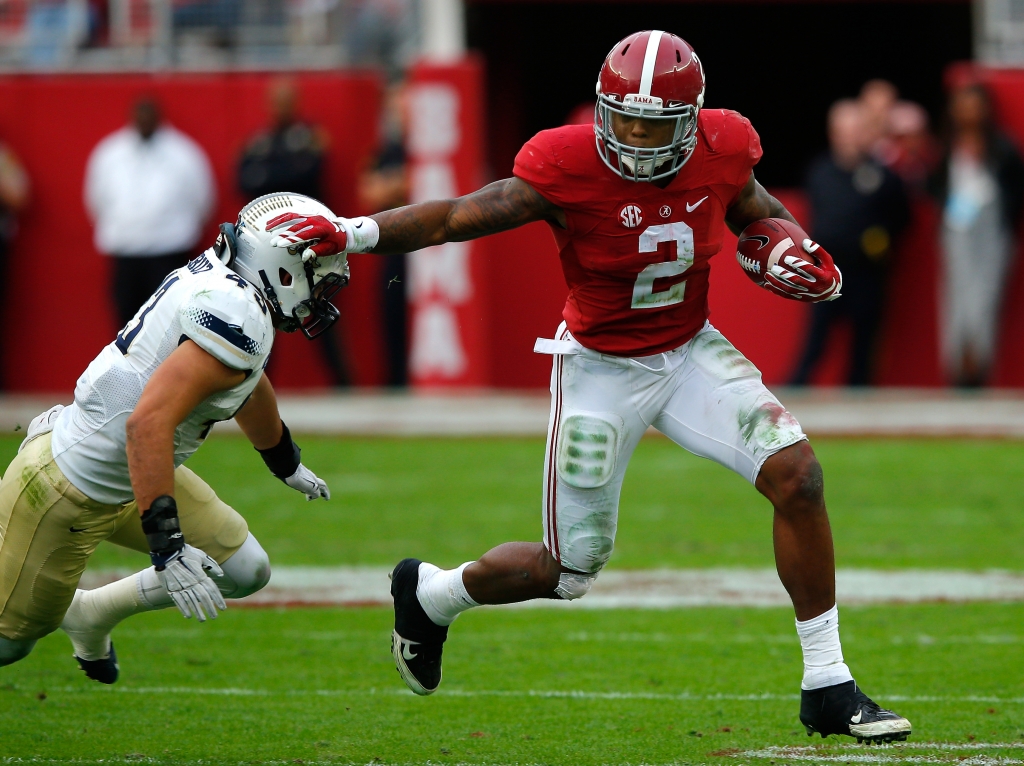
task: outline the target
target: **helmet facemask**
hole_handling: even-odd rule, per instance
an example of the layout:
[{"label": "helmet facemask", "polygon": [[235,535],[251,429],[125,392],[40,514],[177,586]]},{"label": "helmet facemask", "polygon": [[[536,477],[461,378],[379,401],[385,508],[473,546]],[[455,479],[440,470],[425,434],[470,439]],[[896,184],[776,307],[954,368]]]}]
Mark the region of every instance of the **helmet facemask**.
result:
[{"label": "helmet facemask", "polygon": [[[660,98],[630,94],[621,100],[614,94],[601,94],[599,85],[598,100],[596,105],[594,126],[599,154],[607,166],[627,181],[655,181],[672,176],[689,160],[697,141],[697,122],[700,106],[673,102],[664,107]],[[672,140],[668,145],[640,149],[622,142],[614,135],[613,114],[621,115],[629,119],[645,119],[653,121],[670,120],[674,122]]]}]

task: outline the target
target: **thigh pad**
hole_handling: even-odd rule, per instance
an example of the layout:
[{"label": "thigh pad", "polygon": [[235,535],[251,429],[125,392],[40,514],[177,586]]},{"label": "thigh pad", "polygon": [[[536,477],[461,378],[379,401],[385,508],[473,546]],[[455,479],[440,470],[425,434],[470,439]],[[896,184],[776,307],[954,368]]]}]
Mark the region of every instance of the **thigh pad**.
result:
[{"label": "thigh pad", "polygon": [[622,418],[614,413],[597,413],[577,412],[568,415],[563,419],[560,430],[556,465],[559,479],[568,486],[578,489],[594,489],[607,485],[614,473],[623,424]]}]

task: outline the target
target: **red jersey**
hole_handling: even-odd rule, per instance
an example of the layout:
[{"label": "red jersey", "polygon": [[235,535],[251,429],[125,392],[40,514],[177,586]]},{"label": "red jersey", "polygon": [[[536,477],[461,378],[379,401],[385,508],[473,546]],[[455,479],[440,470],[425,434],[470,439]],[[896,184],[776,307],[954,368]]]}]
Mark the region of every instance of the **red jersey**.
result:
[{"label": "red jersey", "polygon": [[592,125],[572,125],[540,132],[525,145],[516,157],[513,173],[565,212],[566,228],[552,224],[569,293],[563,313],[568,329],[579,342],[591,349],[618,356],[646,356],[676,348],[695,336],[708,318],[709,259],[722,248],[725,213],[748,180],[762,153],[759,138],[748,120],[732,110],[705,110],[699,113],[697,144],[690,158],[664,190],[653,183],[626,181],[606,166],[597,153]]}]

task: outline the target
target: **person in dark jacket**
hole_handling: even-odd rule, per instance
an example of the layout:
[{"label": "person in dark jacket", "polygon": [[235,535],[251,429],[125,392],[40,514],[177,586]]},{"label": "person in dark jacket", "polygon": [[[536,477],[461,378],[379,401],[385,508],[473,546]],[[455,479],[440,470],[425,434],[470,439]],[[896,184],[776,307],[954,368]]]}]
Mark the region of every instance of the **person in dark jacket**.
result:
[{"label": "person in dark jacket", "polygon": [[940,353],[949,383],[971,387],[984,385],[989,377],[998,342],[998,323],[1007,280],[1016,246],[1016,231],[1024,202],[1024,163],[1011,140],[998,130],[993,122],[991,99],[983,86],[973,83],[956,88],[950,96],[946,152],[932,185],[943,209],[940,230],[942,272],[939,299]]},{"label": "person in dark jacket", "polygon": [[[298,92],[295,82],[289,78],[279,78],[272,81],[268,89],[268,105],[271,118],[271,127],[252,138],[242,153],[237,170],[238,187],[249,201],[269,193],[290,192],[307,196],[320,201],[324,200],[323,174],[327,143],[324,130],[298,119]],[[336,387],[350,385],[349,369],[333,328],[318,338],[318,345]]]},{"label": "person in dark jacket", "polygon": [[825,348],[831,330],[840,321],[849,320],[853,331],[847,382],[851,387],[871,384],[874,349],[883,308],[888,264],[894,243],[909,221],[909,203],[900,178],[870,155],[870,134],[865,130],[863,106],[854,100],[844,100],[833,104],[828,117],[830,151],[811,164],[806,183],[813,237],[831,253],[844,278],[843,299],[812,305],[812,323],[805,349],[791,381],[795,385],[806,385]]}]

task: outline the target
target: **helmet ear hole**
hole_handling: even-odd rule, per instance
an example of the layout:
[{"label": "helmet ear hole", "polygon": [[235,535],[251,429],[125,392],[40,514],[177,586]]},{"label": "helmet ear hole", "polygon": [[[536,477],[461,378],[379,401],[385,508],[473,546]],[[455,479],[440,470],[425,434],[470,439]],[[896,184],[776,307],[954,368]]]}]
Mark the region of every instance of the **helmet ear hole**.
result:
[{"label": "helmet ear hole", "polygon": [[288,272],[285,268],[281,267],[279,269],[279,279],[281,284],[286,287],[290,286],[292,284],[293,278],[290,272]]}]

